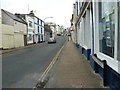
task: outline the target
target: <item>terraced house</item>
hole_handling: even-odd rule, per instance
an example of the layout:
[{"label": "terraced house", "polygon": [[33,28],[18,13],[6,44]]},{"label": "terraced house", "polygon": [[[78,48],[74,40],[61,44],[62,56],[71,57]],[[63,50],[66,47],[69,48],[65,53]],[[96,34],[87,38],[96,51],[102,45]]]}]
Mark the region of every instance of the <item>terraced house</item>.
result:
[{"label": "terraced house", "polygon": [[43,21],[36,16],[34,14],[32,10],[29,14],[15,14],[16,16],[26,21],[28,25],[27,38],[27,44],[34,44],[46,41],[44,39],[44,21]]},{"label": "terraced house", "polygon": [[[90,66],[94,69],[96,73],[100,74],[100,75],[103,79],[103,84],[112,88],[120,88],[120,1],[118,0],[99,0],[99,2],[98,2],[95,0],[85,0],[79,1],[81,0],[76,0],[74,8],[76,9],[76,12],[74,13],[72,18],[76,18],[75,24],[71,24],[75,26],[76,32],[76,45],[81,53],[86,56],[87,60],[90,62]],[[72,23],[74,23],[73,21]]]},{"label": "terraced house", "polygon": [[32,10],[29,14],[18,14],[16,13],[15,15],[20,18],[27,22],[27,29],[28,27],[27,34],[27,44],[33,44],[34,42],[34,34],[35,30],[34,19],[34,14]]},{"label": "terraced house", "polygon": [[24,37],[27,35],[27,23],[23,20],[17,17],[13,14],[5,10],[1,9],[2,15],[2,49],[7,49],[19,47],[20,47],[27,45],[25,43],[27,42],[25,42],[27,38]]}]

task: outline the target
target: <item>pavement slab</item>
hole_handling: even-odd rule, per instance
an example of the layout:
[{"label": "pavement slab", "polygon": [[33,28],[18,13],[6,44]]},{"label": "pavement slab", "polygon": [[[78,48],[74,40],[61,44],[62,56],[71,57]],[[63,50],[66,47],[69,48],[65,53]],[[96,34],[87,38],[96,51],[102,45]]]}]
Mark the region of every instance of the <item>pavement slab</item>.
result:
[{"label": "pavement slab", "polygon": [[46,85],[45,88],[104,88],[102,84],[102,79],[99,75],[94,73],[94,72],[90,66],[89,62],[90,61],[86,60],[85,56],[82,55],[75,46],[73,42],[72,41],[68,41],[66,44],[66,45],[60,55],[57,62],[56,61],[56,65],[54,65],[49,75],[49,80]]}]

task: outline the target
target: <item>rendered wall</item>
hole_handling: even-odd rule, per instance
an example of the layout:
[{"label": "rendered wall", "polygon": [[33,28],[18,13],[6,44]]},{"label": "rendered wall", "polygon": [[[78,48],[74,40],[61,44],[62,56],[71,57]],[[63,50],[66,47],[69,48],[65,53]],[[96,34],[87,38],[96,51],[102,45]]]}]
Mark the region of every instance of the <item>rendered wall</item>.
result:
[{"label": "rendered wall", "polygon": [[27,34],[27,25],[16,21],[14,21],[14,32],[19,32],[23,34]]},{"label": "rendered wall", "polygon": [[23,34],[15,33],[14,36],[14,41],[15,47],[19,47],[24,46],[24,35]]},{"label": "rendered wall", "polygon": [[2,43],[3,47],[2,45],[3,49],[14,48],[14,30],[13,26],[3,25],[2,23]]}]

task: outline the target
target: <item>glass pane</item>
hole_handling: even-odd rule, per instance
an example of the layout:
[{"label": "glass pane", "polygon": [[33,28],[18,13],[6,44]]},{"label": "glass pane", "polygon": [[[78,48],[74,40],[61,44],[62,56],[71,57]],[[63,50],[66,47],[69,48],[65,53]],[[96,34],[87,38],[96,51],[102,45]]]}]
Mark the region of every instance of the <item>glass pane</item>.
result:
[{"label": "glass pane", "polygon": [[119,1],[118,12],[118,17],[119,21],[117,22],[119,23],[118,26],[118,50],[117,48],[118,52],[118,59],[120,62],[120,3]]},{"label": "glass pane", "polygon": [[114,57],[114,38],[115,24],[115,18],[114,9],[115,3],[113,2],[103,2],[99,4],[99,41],[100,45],[99,43],[100,48],[100,52],[101,52],[112,57]]}]

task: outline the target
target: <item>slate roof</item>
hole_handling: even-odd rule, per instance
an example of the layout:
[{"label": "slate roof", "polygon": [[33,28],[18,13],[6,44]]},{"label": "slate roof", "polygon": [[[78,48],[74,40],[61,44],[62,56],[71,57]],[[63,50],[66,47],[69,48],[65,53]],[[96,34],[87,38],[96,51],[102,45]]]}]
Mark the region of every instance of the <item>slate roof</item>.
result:
[{"label": "slate roof", "polygon": [[3,12],[4,12],[10,17],[14,20],[15,20],[22,23],[27,24],[23,19],[19,18],[15,15],[5,10],[1,9]]}]

